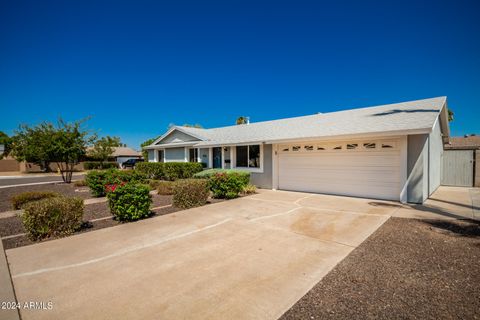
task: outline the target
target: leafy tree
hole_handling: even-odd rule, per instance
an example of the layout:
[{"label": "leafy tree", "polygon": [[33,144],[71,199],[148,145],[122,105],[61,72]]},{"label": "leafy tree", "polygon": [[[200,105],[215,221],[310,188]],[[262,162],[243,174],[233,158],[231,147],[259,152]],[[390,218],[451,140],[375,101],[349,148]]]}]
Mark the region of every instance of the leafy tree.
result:
[{"label": "leafy tree", "polygon": [[62,176],[63,182],[70,183],[74,167],[86,153],[86,146],[94,142],[95,138],[86,131],[82,129],[82,125],[86,120],[82,120],[71,123],[68,123],[60,119],[56,125],[46,122],[44,122],[34,127],[26,125],[21,125],[13,137],[12,150],[12,155],[18,160],[32,162],[40,165],[43,170],[50,171],[49,165],[53,162],[57,164]]},{"label": "leafy tree", "polygon": [[142,154],[143,158],[147,160],[148,158],[148,151],[143,149],[145,147],[152,144],[154,141],[158,139],[158,137],[156,138],[152,138],[147,140],[142,143],[141,142]]},{"label": "leafy tree", "polygon": [[15,158],[16,160],[30,162],[39,165],[43,172],[50,172],[50,164],[52,160],[50,156],[52,152],[52,144],[51,144],[53,136],[54,128],[52,124],[44,122],[34,127],[30,127],[27,125],[20,125],[19,129],[15,131],[15,134],[12,138],[12,146],[11,153]]},{"label": "leafy tree", "polygon": [[89,150],[88,155],[93,158],[100,161],[101,165],[104,162],[108,161],[108,158],[115,152],[115,148],[124,145],[120,141],[120,137],[115,137],[105,136],[100,139],[96,140],[94,144],[92,149]]},{"label": "leafy tree", "polygon": [[448,121],[450,122],[454,120],[454,112],[452,110],[448,109]]},{"label": "leafy tree", "polygon": [[0,131],[0,145],[3,145],[3,149],[4,147],[3,153],[0,154],[0,160],[3,159],[4,156],[8,156],[10,152],[12,143],[12,139],[5,133],[2,131]]},{"label": "leafy tree", "polygon": [[238,117],[236,121],[236,125],[247,124],[248,122],[248,118],[244,116],[239,116],[241,117]]}]

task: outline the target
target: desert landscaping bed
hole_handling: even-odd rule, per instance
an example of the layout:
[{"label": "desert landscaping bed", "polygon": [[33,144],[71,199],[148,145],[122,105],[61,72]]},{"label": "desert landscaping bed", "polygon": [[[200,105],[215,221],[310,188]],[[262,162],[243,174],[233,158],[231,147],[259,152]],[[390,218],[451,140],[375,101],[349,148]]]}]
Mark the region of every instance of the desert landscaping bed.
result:
[{"label": "desert landscaping bed", "polygon": [[59,193],[66,196],[72,196],[79,197],[85,199],[92,198],[92,195],[87,187],[77,187],[73,184],[59,183],[52,184],[35,185],[25,186],[18,186],[0,189],[0,212],[12,210],[11,202],[10,199],[14,196],[21,193],[35,191],[50,191]]},{"label": "desert landscaping bed", "polygon": [[357,248],[288,311],[283,315],[281,319],[366,319],[404,319],[408,318],[429,319],[480,319],[480,229],[480,222],[453,220],[449,221],[391,218],[361,245]]},{"label": "desert landscaping bed", "polygon": [[[86,232],[92,231],[117,225],[122,223],[111,218],[111,214],[107,202],[101,202],[92,204],[85,205],[84,216],[84,220],[85,222],[81,229],[76,232],[76,234]],[[28,239],[26,235],[11,237],[12,236],[22,234],[26,232],[20,218],[15,216],[15,217],[4,218],[0,219],[0,237],[4,238],[3,241],[4,249],[8,249],[37,243]],[[167,214],[173,213],[182,209],[172,206],[172,196],[168,195],[153,195],[151,209],[153,214],[151,218]],[[220,199],[209,199],[208,204],[224,201]],[[56,238],[51,238],[43,240],[44,241],[52,240]]]}]

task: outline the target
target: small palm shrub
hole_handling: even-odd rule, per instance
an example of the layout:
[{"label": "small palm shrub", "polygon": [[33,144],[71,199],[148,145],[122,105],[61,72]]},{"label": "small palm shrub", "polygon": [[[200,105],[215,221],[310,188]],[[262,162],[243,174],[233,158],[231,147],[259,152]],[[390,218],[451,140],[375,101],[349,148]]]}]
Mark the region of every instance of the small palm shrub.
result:
[{"label": "small palm shrub", "polygon": [[71,196],[71,198],[60,196],[48,198],[28,203],[24,207],[24,212],[21,217],[24,226],[28,236],[32,240],[38,240],[53,236],[62,236],[72,234],[81,227],[84,210],[83,199]]},{"label": "small palm shrub", "polygon": [[152,201],[149,187],[145,185],[130,183],[123,183],[119,184],[107,185],[106,189],[109,206],[112,214],[118,221],[133,221],[148,217],[151,213],[150,208]]},{"label": "small palm shrub", "polygon": [[12,197],[11,200],[12,208],[15,210],[21,209],[24,205],[30,202],[50,198],[62,196],[58,193],[47,191],[34,191],[32,192],[27,192],[21,193]]},{"label": "small palm shrub", "polygon": [[204,179],[183,179],[175,182],[173,189],[173,205],[177,207],[186,209],[189,208],[205,205],[208,199],[209,195],[208,181]]}]

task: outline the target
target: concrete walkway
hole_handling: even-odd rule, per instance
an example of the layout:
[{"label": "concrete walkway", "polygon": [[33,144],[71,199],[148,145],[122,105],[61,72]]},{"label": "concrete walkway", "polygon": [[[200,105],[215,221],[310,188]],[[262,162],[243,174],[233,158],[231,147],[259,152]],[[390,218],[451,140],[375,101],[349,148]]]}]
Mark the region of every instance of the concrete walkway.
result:
[{"label": "concrete walkway", "polygon": [[391,216],[446,219],[474,216],[470,189],[440,188],[431,201],[422,206],[408,206],[395,202],[279,191],[262,191],[257,195],[179,212],[155,218],[6,251],[18,301],[44,301],[53,303],[53,310],[21,310],[22,319],[179,319],[275,319],[279,317]]}]

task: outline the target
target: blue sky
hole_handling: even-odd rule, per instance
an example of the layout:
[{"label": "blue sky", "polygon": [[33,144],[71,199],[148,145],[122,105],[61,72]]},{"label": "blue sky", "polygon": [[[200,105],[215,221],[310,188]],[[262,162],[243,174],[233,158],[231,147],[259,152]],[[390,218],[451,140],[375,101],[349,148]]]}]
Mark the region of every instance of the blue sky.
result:
[{"label": "blue sky", "polygon": [[142,140],[162,134],[170,124],[199,123],[206,127],[231,125],[239,115],[250,116],[252,122],[446,95],[456,118],[451,125],[453,134],[480,133],[480,25],[478,1],[267,1],[16,1],[0,0],[0,129],[10,134],[21,123],[35,124],[44,120],[55,121],[59,116],[69,121],[91,116],[88,126],[102,135],[117,135],[130,146],[137,148]]}]

